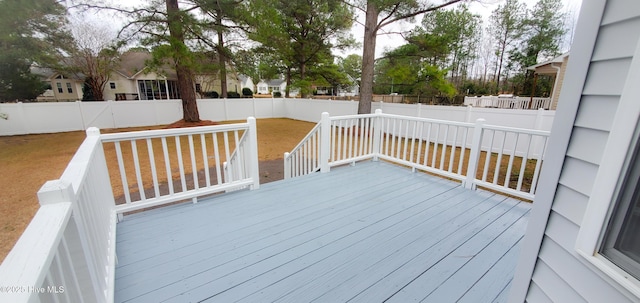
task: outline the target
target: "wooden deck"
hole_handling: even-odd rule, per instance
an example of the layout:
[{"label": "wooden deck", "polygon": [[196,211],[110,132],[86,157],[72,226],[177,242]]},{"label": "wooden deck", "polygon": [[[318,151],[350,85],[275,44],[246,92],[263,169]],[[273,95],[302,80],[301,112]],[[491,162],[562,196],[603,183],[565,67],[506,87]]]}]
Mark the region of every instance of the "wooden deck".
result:
[{"label": "wooden deck", "polygon": [[414,301],[437,302],[505,302],[518,255],[519,245],[526,227],[530,204],[485,191],[473,191],[462,188],[458,183],[420,173],[384,162],[364,162],[352,167],[335,168],[328,174],[317,174],[265,184],[259,190],[227,193],[195,204],[180,204],[126,216],[117,229],[116,302],[350,302],[403,302]]}]

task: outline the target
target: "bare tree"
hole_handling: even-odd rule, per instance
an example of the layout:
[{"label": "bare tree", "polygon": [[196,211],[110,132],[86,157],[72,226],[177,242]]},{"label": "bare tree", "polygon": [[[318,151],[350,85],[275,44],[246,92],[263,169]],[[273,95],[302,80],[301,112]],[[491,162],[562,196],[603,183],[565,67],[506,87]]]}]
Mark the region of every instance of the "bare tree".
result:
[{"label": "bare tree", "polygon": [[116,40],[116,33],[106,26],[77,19],[72,22],[70,27],[70,31],[74,39],[75,43],[72,53],[67,57],[63,59],[65,65],[62,70],[70,73],[78,79],[85,79],[85,83],[87,83],[91,92],[84,92],[93,96],[93,99],[99,101],[104,100],[103,92],[106,85],[112,72],[116,69],[119,62],[119,50],[121,43]]}]

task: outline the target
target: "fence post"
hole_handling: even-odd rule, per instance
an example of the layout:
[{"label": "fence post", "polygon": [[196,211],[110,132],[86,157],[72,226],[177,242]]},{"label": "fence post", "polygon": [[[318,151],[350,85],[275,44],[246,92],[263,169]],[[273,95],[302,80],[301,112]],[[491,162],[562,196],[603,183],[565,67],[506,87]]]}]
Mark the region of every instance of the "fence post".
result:
[{"label": "fence post", "polygon": [[379,159],[380,152],[381,148],[381,139],[382,129],[381,131],[382,125],[382,109],[377,109],[375,112],[374,122],[373,145],[373,161],[378,161]]},{"label": "fence post", "polygon": [[247,118],[247,122],[249,125],[249,138],[249,166],[251,169],[251,176],[253,180],[253,184],[251,186],[251,190],[259,189],[260,185],[259,163],[258,156],[257,131],[256,120],[254,117]]},{"label": "fence post", "polygon": [[331,147],[331,138],[330,134],[331,128],[331,122],[329,118],[330,117],[328,112],[323,112],[321,116],[320,142],[320,164],[321,172],[325,173],[330,171],[329,163]]},{"label": "fence post", "polygon": [[[471,147],[469,160],[467,170],[467,174],[466,178],[463,182],[463,187],[470,189],[475,189],[475,182],[476,174],[478,166],[479,157],[481,153],[482,143],[482,138],[483,128],[485,123],[485,119],[477,119],[475,125],[473,139]],[[491,147],[489,147],[488,155],[490,153]]]},{"label": "fence post", "polygon": [[465,118],[465,122],[470,123],[471,121],[471,117],[473,106],[471,105],[467,105]]}]

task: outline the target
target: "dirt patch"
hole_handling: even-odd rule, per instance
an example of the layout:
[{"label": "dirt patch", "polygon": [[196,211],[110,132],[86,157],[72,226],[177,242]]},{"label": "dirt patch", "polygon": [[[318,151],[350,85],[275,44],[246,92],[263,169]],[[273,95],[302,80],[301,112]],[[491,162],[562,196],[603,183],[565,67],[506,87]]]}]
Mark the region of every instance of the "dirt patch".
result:
[{"label": "dirt patch", "polygon": [[191,127],[204,126],[208,126],[219,125],[220,123],[208,120],[201,120],[197,122],[187,122],[184,120],[180,120],[163,127],[167,129],[174,128],[182,128]]}]

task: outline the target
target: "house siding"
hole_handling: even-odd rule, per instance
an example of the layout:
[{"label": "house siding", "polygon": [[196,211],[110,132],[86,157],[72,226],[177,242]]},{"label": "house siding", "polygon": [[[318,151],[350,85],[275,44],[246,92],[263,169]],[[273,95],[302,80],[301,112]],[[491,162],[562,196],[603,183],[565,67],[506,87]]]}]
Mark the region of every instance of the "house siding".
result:
[{"label": "house siding", "polygon": [[[540,248],[525,296],[527,302],[634,302],[636,298],[577,254],[575,244],[581,224],[594,184],[623,88],[626,82],[630,64],[640,37],[640,1],[630,0],[601,0],[606,2],[594,46],[579,104],[575,110],[575,117],[558,181],[543,235]],[[593,4],[601,1],[585,1],[584,6]],[[519,297],[511,295],[511,299]]]}]

